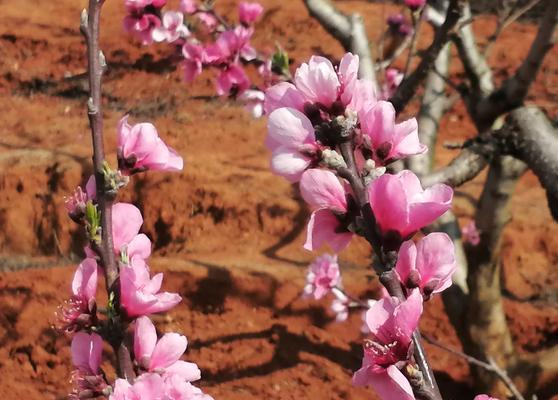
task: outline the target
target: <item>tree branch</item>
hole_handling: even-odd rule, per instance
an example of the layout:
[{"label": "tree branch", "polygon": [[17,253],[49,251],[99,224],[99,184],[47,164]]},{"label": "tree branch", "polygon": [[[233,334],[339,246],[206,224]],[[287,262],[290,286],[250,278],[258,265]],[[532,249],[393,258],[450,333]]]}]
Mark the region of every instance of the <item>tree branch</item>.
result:
[{"label": "tree branch", "polygon": [[508,375],[506,371],[502,369],[490,358],[488,363],[482,361],[444,344],[426,335],[422,335],[425,341],[437,347],[464,359],[470,364],[480,367],[495,374],[498,378],[502,380],[517,400],[525,400]]},{"label": "tree branch", "polygon": [[417,91],[418,87],[431,69],[438,55],[446,43],[449,39],[449,34],[456,24],[460,17],[463,0],[451,0],[449,5],[445,22],[442,25],[436,32],[433,42],[425,52],[419,64],[413,72],[401,82],[395,94],[388,100],[392,102],[397,113],[400,113],[411,100]]},{"label": "tree branch", "polygon": [[[113,249],[112,224],[112,213],[113,195],[108,193],[104,170],[105,158],[103,138],[102,93],[102,78],[106,63],[105,58],[99,46],[101,10],[105,0],[89,0],[88,10],[82,10],[80,29],[85,38],[87,47],[89,88],[90,96],[87,103],[89,123],[91,128],[93,151],[93,166],[96,183],[96,198],[101,217],[101,243],[96,249],[99,253],[101,263],[104,271],[107,291],[109,298],[113,297],[116,309],[119,313],[119,285],[118,280],[119,272]],[[129,350],[122,344],[123,336],[123,331],[119,321],[110,321],[110,342],[117,356],[119,376],[132,380],[134,376]]]},{"label": "tree branch", "polygon": [[555,42],[554,36],[558,22],[558,2],[554,0],[547,0],[545,12],[540,26],[526,58],[513,76],[505,81],[499,89],[487,97],[479,101],[474,110],[474,118],[481,129],[491,126],[493,121],[499,116],[512,109],[520,106],[523,102],[528,92],[530,86],[534,81],[541,66],[544,58]]},{"label": "tree branch", "polygon": [[367,35],[365,29],[362,17],[357,13],[347,16],[340,11],[328,0],[304,0],[304,3],[312,17],[316,19],[330,34],[340,42],[344,49],[358,55],[360,63],[359,73],[359,77],[370,81],[374,86],[375,93],[378,89],[378,85],[375,73],[375,68]]}]

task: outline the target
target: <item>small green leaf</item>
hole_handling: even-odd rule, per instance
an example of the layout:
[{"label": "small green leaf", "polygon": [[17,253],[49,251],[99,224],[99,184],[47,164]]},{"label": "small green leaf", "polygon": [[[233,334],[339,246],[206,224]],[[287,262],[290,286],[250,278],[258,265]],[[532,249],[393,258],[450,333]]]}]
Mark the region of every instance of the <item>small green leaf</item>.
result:
[{"label": "small green leaf", "polygon": [[86,227],[89,240],[98,244],[100,243],[101,239],[101,226],[100,215],[98,211],[97,207],[90,199],[86,204]]},{"label": "small green leaf", "polygon": [[286,76],[290,76],[289,65],[289,58],[287,53],[277,44],[277,51],[273,54],[272,59],[272,71],[278,74]]}]

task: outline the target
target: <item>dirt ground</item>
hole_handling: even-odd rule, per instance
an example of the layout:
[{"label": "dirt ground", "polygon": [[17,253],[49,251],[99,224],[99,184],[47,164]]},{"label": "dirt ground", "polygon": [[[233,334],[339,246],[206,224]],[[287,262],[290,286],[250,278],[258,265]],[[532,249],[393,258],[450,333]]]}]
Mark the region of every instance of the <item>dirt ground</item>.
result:
[{"label": "dirt ground", "polygon": [[[182,83],[180,73],[169,61],[169,46],[142,47],[122,32],[123,1],[111,0],[104,7],[102,46],[110,67],[104,84],[106,144],[114,163],[116,121],[129,111],[133,121],[152,121],[166,141],[186,157],[185,171],[177,174],[155,173],[135,178],[121,197],[141,207],[145,220],[143,231],[153,239],[155,250],[152,269],[166,272],[164,287],[180,293],[185,299],[175,310],[157,320],[161,331],[174,330],[186,334],[190,342],[185,358],[198,363],[202,371],[201,387],[217,399],[375,399],[370,389],[354,389],[349,380],[361,359],[360,313],[352,314],[347,322],[337,324],[328,310],[330,298],[319,303],[299,298],[312,255],[302,249],[308,212],[288,183],[272,175],[267,168],[269,155],[264,146],[265,120],[253,120],[240,106],[213,97],[212,73],[204,73],[192,86]],[[84,1],[66,0],[50,2],[0,0],[0,272],[0,335],[0,399],[63,399],[69,389],[70,357],[67,339],[56,335],[50,327],[57,307],[68,295],[71,276],[82,251],[83,236],[66,216],[62,199],[90,175],[90,141],[85,108],[86,93],[84,45],[77,26]],[[503,246],[505,308],[515,341],[520,352],[533,352],[558,344],[558,228],[548,213],[545,196],[536,178],[528,172],[522,179],[512,203],[513,218],[506,229]],[[300,0],[261,0],[267,10],[254,35],[257,47],[272,50],[276,40],[287,50],[296,65],[314,54],[323,54],[338,60],[344,51],[306,12]],[[368,265],[369,248],[357,239],[340,255],[345,288],[364,299],[378,296],[378,282]],[[491,55],[497,81],[505,79],[523,59],[536,30],[531,24],[514,23],[502,36]],[[446,399],[472,399],[468,366],[461,360],[426,344]],[[558,48],[553,48],[528,98],[541,106],[555,119],[558,111]],[[459,102],[441,124],[442,139],[436,150],[438,164],[450,160],[456,153],[441,146],[444,141],[461,141],[474,135],[474,127]],[[440,299],[429,302],[420,325],[423,331],[449,345],[459,347],[458,340],[445,315]],[[337,2],[343,10],[357,10],[364,15],[370,36],[377,39],[393,6],[346,0]],[[463,224],[470,220],[485,174],[457,191],[454,210]],[[473,26],[483,38],[494,32],[495,22],[492,17],[480,17]],[[217,6],[234,16],[236,1],[221,0]],[[462,76],[459,63],[452,65],[452,80]],[[549,393],[539,396],[540,400],[550,399]]]}]

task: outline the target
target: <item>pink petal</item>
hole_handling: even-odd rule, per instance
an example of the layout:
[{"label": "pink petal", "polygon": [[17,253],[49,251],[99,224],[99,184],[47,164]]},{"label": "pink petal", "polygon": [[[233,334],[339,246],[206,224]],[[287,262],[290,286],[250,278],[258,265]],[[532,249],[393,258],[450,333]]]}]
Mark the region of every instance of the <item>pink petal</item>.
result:
[{"label": "pink petal", "polygon": [[423,298],[418,289],[414,289],[405,301],[402,302],[396,309],[393,316],[393,323],[397,330],[398,334],[405,344],[410,343],[412,335],[418,325],[419,320],[423,310]]},{"label": "pink petal", "polygon": [[413,241],[409,240],[404,242],[401,246],[399,250],[397,261],[395,269],[402,283],[405,285],[411,271],[417,269],[416,267],[417,249]]},{"label": "pink petal", "polygon": [[[135,360],[143,364],[143,360],[150,360],[151,357],[157,342],[157,336],[155,327],[152,322],[148,317],[143,316],[136,319],[134,330],[134,354]],[[144,365],[144,367],[148,367],[148,365]]]},{"label": "pink petal", "polygon": [[284,177],[290,182],[294,183],[300,180],[303,173],[311,163],[311,159],[310,158],[288,148],[284,147],[278,147],[272,155],[270,166],[272,172],[277,175]]},{"label": "pink petal", "polygon": [[154,294],[158,292],[160,290],[162,283],[163,277],[163,273],[157,273],[143,288],[143,289],[146,293],[150,293]]},{"label": "pink petal", "polygon": [[382,101],[378,101],[375,106],[370,109],[364,116],[361,122],[362,132],[368,137],[373,148],[374,151],[381,145],[386,142],[393,143],[393,138],[395,123],[395,110],[393,106],[390,102]]},{"label": "pink petal", "polygon": [[132,204],[126,203],[115,203],[112,208],[112,227],[114,251],[118,254],[123,246],[127,245],[138,233],[143,221],[140,210]]},{"label": "pink petal", "polygon": [[129,124],[128,123],[128,119],[129,115],[125,115],[125,116],[121,118],[117,126],[118,147],[122,147],[127,141],[130,134],[131,129],[131,125]]},{"label": "pink petal", "polygon": [[445,233],[439,232],[434,232],[421,239],[417,244],[417,253],[416,264],[422,278],[421,287],[433,279],[439,281],[439,284],[434,288],[433,293],[438,293],[451,286],[452,282],[451,278],[457,267],[455,256],[455,251],[453,242],[449,236]]},{"label": "pink petal", "polygon": [[407,226],[409,223],[408,199],[405,191],[397,175],[385,174],[373,181],[368,188],[370,203],[378,224],[383,232],[385,233],[391,230],[400,232],[404,236],[407,232]]},{"label": "pink petal", "polygon": [[427,189],[418,199],[415,198],[409,209],[409,228],[411,231],[415,231],[434,222],[439,217],[451,208],[451,204],[453,196],[453,190],[449,186],[442,184],[437,184]]},{"label": "pink petal", "polygon": [[85,372],[96,374],[98,373],[102,355],[102,339],[98,334],[94,333],[90,335],[84,332],[77,332],[73,338],[71,346],[72,362],[75,367]]},{"label": "pink petal", "polygon": [[318,169],[310,169],[303,172],[300,182],[300,188],[303,199],[314,209],[326,208],[338,212],[343,213],[347,211],[346,197],[343,187],[334,173],[328,170]]},{"label": "pink petal", "polygon": [[281,82],[267,89],[265,93],[264,108],[266,114],[269,114],[278,108],[287,107],[295,109],[302,112],[304,108],[305,99],[301,92],[299,92],[293,84],[288,82]]},{"label": "pink petal", "polygon": [[324,243],[328,243],[334,252],[338,253],[346,247],[351,241],[353,234],[349,232],[345,232],[337,233],[340,224],[337,218],[330,210],[322,209],[312,213],[307,228],[307,238],[303,248],[310,251],[316,250],[321,247]]},{"label": "pink petal", "polygon": [[241,23],[249,25],[256,21],[263,11],[263,7],[258,3],[244,2],[244,1],[239,3],[239,19]]},{"label": "pink petal", "polygon": [[351,53],[346,53],[341,60],[339,65],[338,72],[341,87],[342,91],[341,98],[343,104],[347,104],[351,101],[355,86],[358,77],[359,61],[359,56]]},{"label": "pink petal", "polygon": [[382,372],[374,372],[368,374],[368,384],[372,386],[381,399],[386,400],[414,400],[415,398],[410,384],[405,376],[394,365],[390,366]]},{"label": "pink petal", "polygon": [[135,257],[138,257],[145,260],[151,255],[151,242],[149,238],[144,234],[138,234],[133,238],[127,246],[127,251],[128,259],[130,260]]},{"label": "pink petal", "polygon": [[378,99],[374,89],[374,85],[371,81],[360,79],[354,83],[351,95],[351,99],[349,104],[347,104],[347,108],[357,112],[360,120],[363,120],[366,112],[372,108],[377,103]]},{"label": "pink petal", "polygon": [[185,336],[174,333],[166,333],[157,343],[151,357],[149,370],[154,371],[158,369],[163,369],[175,363],[182,355],[185,351],[187,346],[187,340]]},{"label": "pink petal", "polygon": [[97,287],[98,272],[97,274],[98,267],[96,260],[92,258],[86,258],[77,268],[72,283],[72,290],[73,294],[87,301],[95,298]]},{"label": "pink petal", "polygon": [[294,82],[297,88],[309,101],[321,103],[327,107],[331,106],[333,102],[337,99],[337,95],[340,84],[336,73],[330,61],[324,57],[316,56],[312,56],[308,64],[305,63],[300,66],[295,73]]},{"label": "pink petal", "polygon": [[174,374],[178,375],[185,380],[189,382],[195,381],[201,379],[201,372],[197,365],[197,364],[180,360],[179,360],[174,363],[165,369],[165,372],[169,374]]},{"label": "pink petal", "polygon": [[284,146],[296,149],[306,143],[311,143],[315,142],[314,129],[311,122],[304,114],[297,110],[292,108],[278,108],[269,115],[268,124],[268,147],[273,151],[280,146]]}]

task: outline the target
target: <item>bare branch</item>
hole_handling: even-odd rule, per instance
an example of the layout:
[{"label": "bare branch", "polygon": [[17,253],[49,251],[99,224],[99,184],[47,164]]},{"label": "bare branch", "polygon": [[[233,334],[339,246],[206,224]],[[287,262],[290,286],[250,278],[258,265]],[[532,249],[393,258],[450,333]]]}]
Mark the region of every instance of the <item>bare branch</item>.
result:
[{"label": "bare branch", "polygon": [[[451,37],[456,46],[461,60],[462,60],[466,74],[471,83],[474,98],[480,98],[489,95],[494,89],[492,78],[492,70],[488,65],[484,56],[479,51],[475,39],[471,24],[467,23],[462,25],[458,32]],[[466,21],[472,19],[470,4],[468,1],[463,8],[462,20]]]},{"label": "bare branch", "polygon": [[463,149],[448,165],[425,176],[421,179],[423,186],[428,187],[438,183],[444,183],[450,186],[455,187],[459,186],[466,182],[475,178],[484,168],[488,163],[494,152],[492,145],[474,143],[470,146]]},{"label": "bare branch", "polygon": [[463,0],[451,0],[449,5],[445,22],[442,25],[436,32],[433,42],[425,52],[419,64],[413,72],[402,81],[395,94],[390,98],[390,102],[392,102],[397,113],[401,112],[414,96],[420,84],[426,77],[440,52],[448,40],[450,31],[454,28],[460,17]]},{"label": "bare branch", "polygon": [[522,107],[511,112],[507,119],[506,128],[495,133],[496,139],[501,142],[502,152],[512,155],[527,163],[530,169],[536,174],[546,191],[550,210],[554,219],[558,222],[558,130],[554,128],[544,113],[537,107]]},{"label": "bare branch", "polygon": [[[101,243],[95,250],[99,253],[105,276],[107,294],[109,298],[113,297],[117,313],[119,312],[120,296],[119,284],[118,280],[119,272],[113,249],[112,218],[112,207],[114,196],[108,193],[107,189],[104,169],[105,157],[103,138],[102,96],[102,78],[106,65],[106,60],[99,46],[101,9],[105,0],[89,0],[88,10],[82,12],[80,22],[80,29],[86,40],[88,61],[89,93],[90,97],[87,102],[88,115],[91,129],[93,149],[93,166],[96,183],[96,198],[101,216]],[[111,325],[108,339],[116,354],[118,365],[118,375],[131,381],[135,376],[129,351],[123,342],[123,336],[125,329],[117,319],[108,321]]]},{"label": "bare branch", "polygon": [[424,154],[410,157],[407,163],[408,168],[420,177],[431,171],[433,164],[435,151],[435,146],[438,134],[439,122],[444,112],[447,99],[445,92],[445,84],[449,68],[450,46],[448,42],[444,47],[436,59],[433,69],[429,72],[426,80],[425,89],[418,116],[418,133],[420,142],[428,147],[428,152]]},{"label": "bare branch", "polygon": [[498,378],[502,380],[517,400],[525,400],[510,378],[506,371],[500,368],[493,359],[489,358],[489,363],[484,362],[476,358],[466,354],[454,348],[448,346],[428,336],[423,334],[423,337],[425,341],[437,347],[464,359],[470,364],[480,367],[495,374]]},{"label": "bare branch", "polygon": [[358,55],[360,60],[359,76],[373,83],[376,92],[378,87],[373,59],[371,55],[369,43],[362,18],[359,14],[354,14],[347,16],[340,11],[328,0],[303,0],[311,16],[315,18],[329,33],[341,43],[345,50]]},{"label": "bare branch", "polygon": [[558,2],[554,0],[547,0],[546,5],[545,12],[539,29],[526,58],[513,76],[505,81],[500,88],[489,96],[481,100],[475,107],[473,116],[477,124],[481,129],[490,127],[496,118],[506,112],[521,105],[542,64],[544,58],[555,42],[554,36],[558,22]]}]

